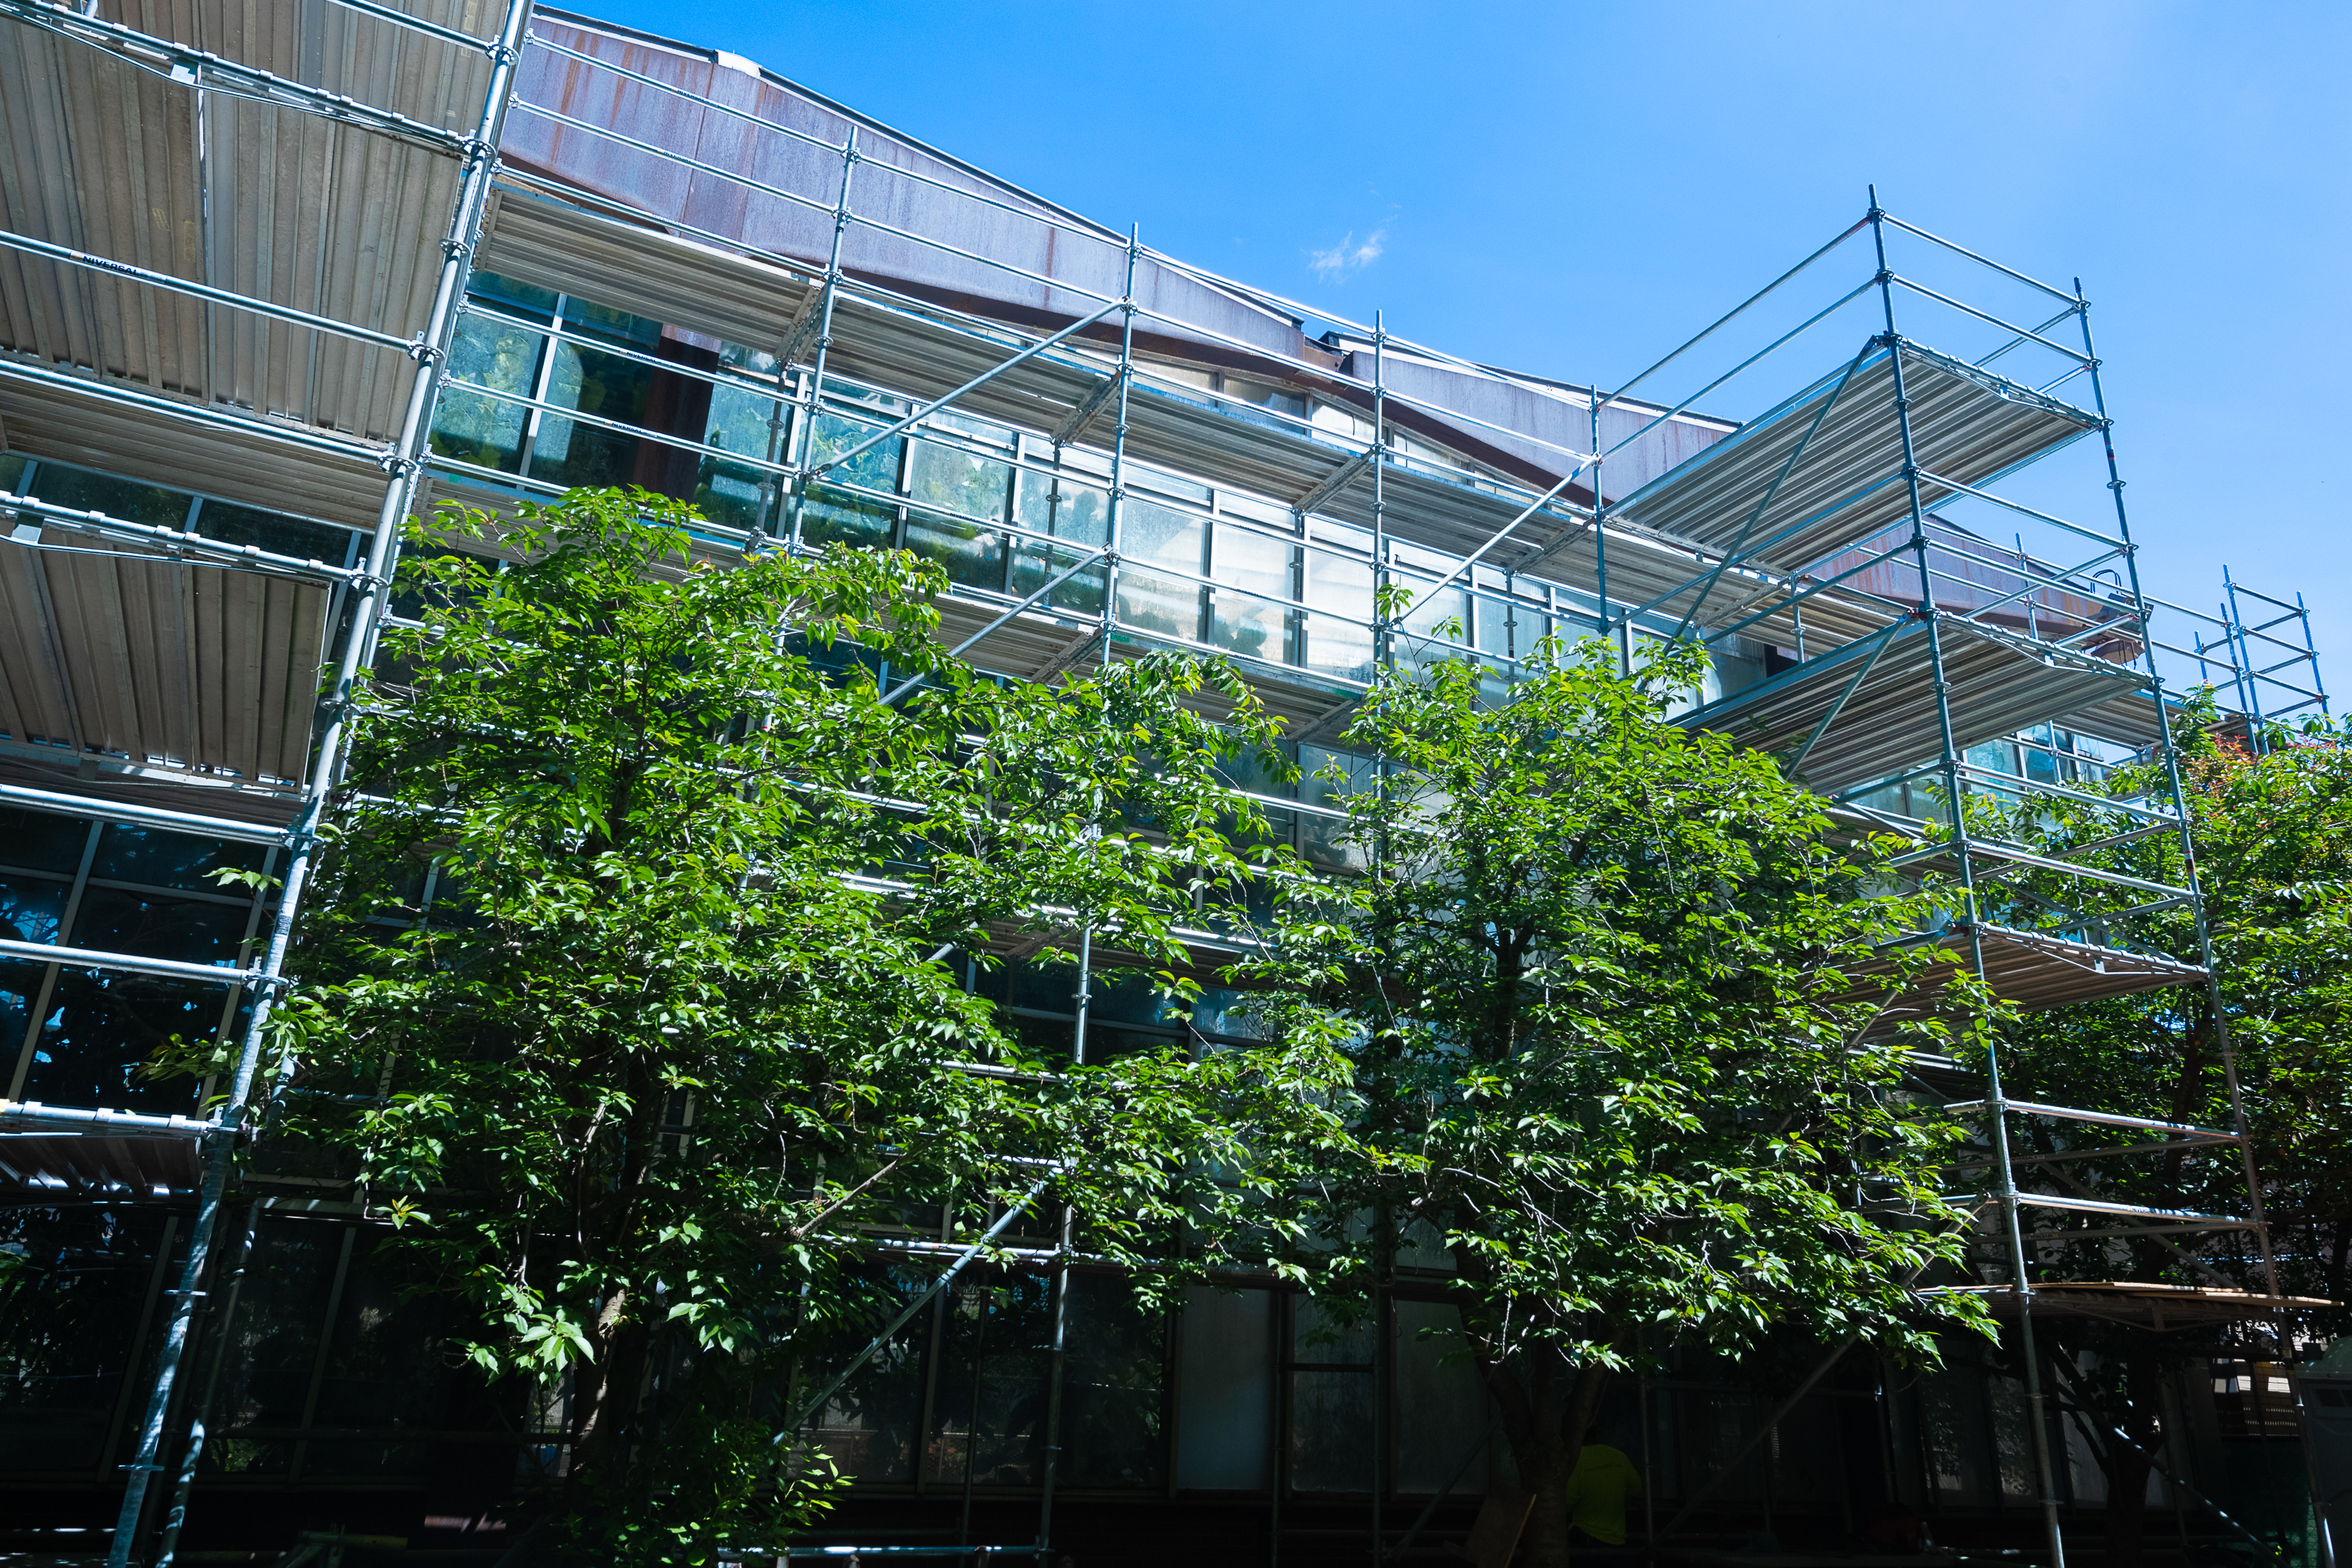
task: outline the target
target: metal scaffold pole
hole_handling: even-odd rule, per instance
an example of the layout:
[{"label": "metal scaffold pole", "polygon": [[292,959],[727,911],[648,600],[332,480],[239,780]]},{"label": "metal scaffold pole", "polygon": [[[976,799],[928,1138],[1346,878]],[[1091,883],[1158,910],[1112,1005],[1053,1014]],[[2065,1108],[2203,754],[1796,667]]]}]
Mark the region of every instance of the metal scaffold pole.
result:
[{"label": "metal scaffold pole", "polygon": [[[1125,489],[1124,481],[1133,361],[1135,279],[1139,251],[1139,229],[1132,229],[1126,251],[1125,282],[1119,305],[1122,320],[1106,528],[1104,597],[1099,612],[1101,670],[1109,669]],[[1036,1550],[1037,1559],[1044,1563],[1051,1546],[1053,1514],[1058,1480],[1069,1310],[1070,1261],[1074,1247],[1075,1211],[1065,1194],[1053,1274],[1049,1369]],[[1072,1044],[1073,1066],[1085,1067],[1091,1004],[1092,925],[1081,927]]]},{"label": "metal scaffold pole", "polygon": [[[796,552],[802,543],[808,473],[815,462],[816,416],[821,408],[826,361],[831,343],[835,305],[842,272],[841,259],[845,232],[851,220],[850,202],[853,175],[858,157],[856,130],[852,126],[842,148],[842,174],[833,217],[834,224],[825,273],[813,321],[814,331],[813,359],[803,405],[804,431],[793,479],[789,534],[789,547]],[[779,379],[789,374],[789,364],[779,361]],[[787,344],[783,359],[791,357],[796,345]]]},{"label": "metal scaffold pole", "polygon": [[[1873,186],[1869,208],[1885,325],[1884,342],[1892,371],[1891,389],[1901,447],[1902,469],[1920,585],[1917,616],[1927,626],[1928,658],[1941,746],[1940,767],[1951,834],[1950,850],[1959,868],[1970,971],[1980,983],[1986,978],[1981,921],[1966,815],[1963,769],[1951,716],[1950,696],[1936,606],[1927,520],[1894,305],[1893,280],[1885,248],[1885,217]],[[2064,1548],[2032,1308],[2032,1286],[2024,1247],[2020,1198],[2011,1160],[1997,1041],[1987,1039],[1985,1056],[1986,1090],[1984,1107],[2008,1250],[2032,1446],[2052,1568],[2064,1568]]]},{"label": "metal scaffold pole", "polygon": [[2242,1093],[2232,1037],[2216,966],[2209,917],[2197,863],[2194,833],[2160,674],[2147,625],[2149,605],[2141,590],[2120,472],[2095,351],[2080,279],[2074,281],[2083,341],[2112,495],[2130,592],[2140,607],[2140,637],[2172,805],[2179,823],[2184,886],[2189,893],[2200,963],[2203,967],[2209,1016],[2221,1061],[2248,1202],[2247,1217],[2252,1224],[2265,1289],[2273,1298],[2282,1294]]},{"label": "metal scaffold pole", "polygon": [[435,399],[467,279],[497,163],[497,153],[531,0],[511,0],[497,41],[485,47],[493,65],[476,129],[464,144],[462,174],[433,297],[398,437],[384,458],[388,476],[351,619],[351,628],[324,710],[326,721],[294,828],[278,904],[254,984],[255,999],[215,1131],[208,1138],[195,1222],[147,1406],[136,1460],[131,1464],[109,1554],[110,1568],[127,1568],[136,1546],[154,1475],[161,1470],[166,1426],[215,1247],[236,1144],[245,1123],[273,1003],[286,983],[283,970],[299,903],[320,839],[319,827],[329,796],[339,783],[356,706],[354,690],[385,609],[402,529],[413,502]]}]

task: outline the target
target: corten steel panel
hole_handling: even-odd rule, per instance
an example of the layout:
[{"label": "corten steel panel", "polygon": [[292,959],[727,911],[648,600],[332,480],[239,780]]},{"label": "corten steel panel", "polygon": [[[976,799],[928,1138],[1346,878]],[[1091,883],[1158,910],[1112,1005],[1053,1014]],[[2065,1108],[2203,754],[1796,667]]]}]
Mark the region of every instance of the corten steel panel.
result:
[{"label": "corten steel panel", "polygon": [[[1619,519],[1666,540],[1688,542],[1718,553],[1742,549],[1783,574],[1808,568],[1907,515],[1910,497],[1900,479],[1903,458],[1890,350],[1870,350],[1849,378],[1842,373],[1825,378],[1624,500]],[[2096,417],[1907,342],[1901,348],[1915,450],[1919,467],[1965,484],[1981,485],[2097,427]],[[1922,502],[1933,503],[1955,492],[1924,482]],[[1774,491],[1772,485],[1801,442],[1804,450]],[[1825,406],[1828,411],[1809,442],[1804,439]]]},{"label": "corten steel panel", "polygon": [[[1126,236],[1084,220],[876,126],[733,59],[606,31],[588,20],[541,10],[533,31],[569,47],[702,95],[837,147],[856,124],[861,152],[854,204],[861,215],[1023,268],[1045,283],[858,225],[845,238],[845,269],[1064,317],[1083,314],[1123,289]],[[821,264],[829,246],[841,178],[840,155],[541,47],[527,48],[502,151],[511,161],[680,222],[742,238],[746,243]],[[1296,325],[1146,259],[1139,270],[1138,300],[1286,360],[1308,355]],[[532,107],[552,110],[791,193],[795,203],[555,122]],[[953,190],[904,178],[910,169]]]},{"label": "corten steel panel", "polygon": [[[1775,752],[1801,746],[1832,710],[1836,715],[1801,763],[1808,785],[1825,794],[1882,777],[1940,753],[1942,744],[1926,623],[1914,620],[1874,640],[1856,643],[1683,716],[1685,725],[1720,731],[1748,748]],[[1939,616],[1938,622],[1954,746],[1965,749],[2142,689],[2141,672]]]},{"label": "corten steel panel", "polygon": [[[1393,350],[1382,356],[1382,385],[1400,397],[1418,400],[1392,417],[1408,420],[1419,403],[1430,403],[1546,442],[1517,441],[1498,431],[1465,424],[1463,431],[1557,479],[1577,462],[1560,450],[1587,455],[1593,447],[1589,391],[1488,376]],[[1709,447],[1738,427],[1733,423],[1683,415],[1658,424],[1601,465],[1606,493],[1612,504]],[[1602,409],[1599,440],[1604,450],[1648,427],[1663,408],[1612,405]],[[1351,340],[1347,372],[1367,384],[1372,374],[1373,356],[1369,343]],[[1579,475],[1569,494],[1580,504],[1589,504],[1591,471]]]},{"label": "corten steel panel", "polygon": [[142,761],[225,772],[253,781],[299,779],[307,763],[325,631],[327,589],[260,573],[195,564],[118,545],[94,552],[85,536],[45,529],[41,549],[0,542],[0,597],[11,622],[0,645],[0,727],[17,736],[37,734]]},{"label": "corten steel panel", "polygon": [[[303,112],[218,93],[199,94],[101,50],[19,23],[0,21],[0,220],[30,237],[404,338],[420,330],[428,310],[458,170],[448,151],[404,143]],[[83,268],[0,249],[0,345],[168,391],[381,439],[395,429],[416,367],[404,354]],[[329,5],[230,5],[118,4],[110,15],[122,23],[443,128],[472,124],[489,68],[482,54]],[[425,5],[433,19],[471,26],[486,11],[472,3]]]},{"label": "corten steel panel", "polygon": [[[730,58],[610,30],[588,19],[541,11],[534,29],[553,42],[829,144],[823,147],[541,47],[528,49],[502,149],[510,165],[637,210],[648,223],[674,224],[821,268],[831,244],[843,167],[837,146],[856,125],[860,138],[851,203],[858,216],[970,253],[964,257],[858,222],[844,234],[844,272],[1006,321],[1052,329],[1090,313],[1124,289],[1126,238],[877,126]],[[1138,331],[1159,351],[1272,376],[1363,405],[1366,388],[1328,374],[1340,356],[1305,337],[1294,316],[1146,256],[1137,267]],[[1437,401],[1507,425],[1524,415],[1533,434],[1580,451],[1589,440],[1583,406],[1469,371],[1423,362],[1413,386]],[[1547,487],[1572,464],[1559,453],[1464,425],[1450,444]],[[1628,484],[1676,462],[1727,428],[1717,421],[1675,419],[1619,458]],[[700,169],[560,121],[532,106],[695,160]],[[1604,433],[1631,430],[1639,414],[1610,410]],[[1398,420],[1409,428],[1430,418],[1399,407]],[[1369,367],[1360,353],[1353,358],[1359,382]],[[748,334],[732,341],[772,346]]]}]

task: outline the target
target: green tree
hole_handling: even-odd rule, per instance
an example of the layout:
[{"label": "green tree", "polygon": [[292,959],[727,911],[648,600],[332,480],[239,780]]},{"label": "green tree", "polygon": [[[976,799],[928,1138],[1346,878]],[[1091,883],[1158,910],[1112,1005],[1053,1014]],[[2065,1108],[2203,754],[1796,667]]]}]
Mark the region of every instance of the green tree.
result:
[{"label": "green tree", "polygon": [[[813,1497],[772,1443],[773,1390],[793,1354],[869,1321],[885,1304],[851,1235],[901,1203],[952,1201],[972,1225],[1055,1162],[1107,1216],[1097,1246],[1145,1260],[1178,1213],[1226,1199],[1182,1194],[1186,1143],[1211,1162],[1240,1156],[1220,1122],[1139,1101],[1139,1086],[1193,1070],[1176,1059],[1087,1073],[972,1072],[967,1064],[1034,1069],[940,957],[1023,937],[1071,946],[1087,930],[1175,991],[1195,901],[1252,872],[1227,836],[1264,825],[1216,771],[1273,731],[1231,675],[1184,658],[1145,658],[1056,689],[997,682],[945,658],[930,637],[940,572],[900,552],[756,553],[722,567],[689,561],[687,510],[644,492],[575,491],[510,523],[454,509],[415,539],[402,584],[423,623],[385,632],[333,836],[293,962],[305,979],[274,1016],[296,1079],[286,1132],[342,1150],[423,1286],[456,1313],[455,1342],[485,1376],[554,1392],[572,1460],[559,1510],[576,1545],[604,1561],[692,1557],[731,1531],[789,1523]],[[1269,1126],[1290,1090],[1262,1073],[1210,1063]],[[903,697],[877,684],[876,666],[920,682]]]},{"label": "green tree", "polygon": [[[1862,897],[1885,844],[1832,847],[1822,806],[1768,758],[1671,722],[1668,701],[1697,682],[1698,654],[1671,647],[1632,680],[1617,676],[1611,652],[1594,644],[1538,658],[1505,702],[1490,702],[1466,662],[1383,674],[1342,742],[1373,760],[1339,798],[1361,875],[1289,889],[1265,955],[1237,972],[1270,989],[1264,1013],[1285,1040],[1343,1057],[1354,1147],[1309,1183],[1267,1198],[1291,1237],[1283,1265],[1320,1293],[1361,1300],[1386,1280],[1401,1244],[1435,1245],[1449,1255],[1469,1355],[1496,1401],[1522,1483],[1538,1500],[1529,1533],[1534,1562],[1558,1568],[1568,1550],[1564,1489],[1608,1380],[1669,1344],[1737,1352],[1786,1330],[1932,1358],[1937,1329],[1982,1320],[1972,1299],[1919,1297],[1911,1281],[1962,1251],[1935,1168],[1955,1134],[1910,1110],[1900,1089],[1902,1037],[1874,1026],[1916,963],[1877,947],[1927,914],[1925,900]],[[1905,1026],[1940,1036],[1948,1022]]]}]

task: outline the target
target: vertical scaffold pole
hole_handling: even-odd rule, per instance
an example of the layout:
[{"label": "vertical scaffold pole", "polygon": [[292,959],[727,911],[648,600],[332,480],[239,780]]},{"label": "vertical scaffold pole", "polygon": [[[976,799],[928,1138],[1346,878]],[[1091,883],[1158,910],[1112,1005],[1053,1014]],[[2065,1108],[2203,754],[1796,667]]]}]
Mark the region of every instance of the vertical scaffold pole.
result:
[{"label": "vertical scaffold pole", "polygon": [[[2229,641],[2237,668],[2242,708],[2247,718],[2247,738],[2249,752],[2258,756],[2263,752],[2263,721],[2259,687],[2260,676],[2241,612],[2236,584],[2226,563],[2223,566],[2225,597],[2223,602],[2224,633]],[[2097,395],[2095,367],[2095,399]]]},{"label": "vertical scaffold pole", "polygon": [[336,676],[313,766],[293,828],[279,900],[256,980],[254,1005],[240,1045],[227,1096],[208,1138],[195,1222],[146,1410],[136,1459],[128,1468],[126,1489],[109,1552],[109,1568],[128,1568],[155,1476],[161,1468],[165,1430],[193,1321],[216,1241],[238,1133],[243,1130],[273,1003],[280,988],[294,921],[318,844],[321,816],[341,774],[356,705],[353,693],[385,606],[402,526],[413,503],[432,411],[497,163],[497,152],[531,0],[510,0],[498,40],[486,47],[493,62],[480,115],[465,152],[460,182],[399,434],[384,458],[388,477]]},{"label": "vertical scaffold pole", "polygon": [[2081,328],[2117,523],[2131,592],[2140,609],[2140,637],[2173,807],[2179,824],[2185,887],[2190,897],[2200,959],[2205,972],[2209,1013],[2221,1065],[2248,1198],[2247,1218],[2252,1223],[2266,1290],[2275,1298],[2281,1291],[2242,1093],[2231,1034],[2216,969],[2208,913],[2196,862],[2193,826],[2189,815],[2178,753],[2170,736],[2170,718],[2148,628],[2151,607],[2141,595],[2124,491],[2104,398],[2100,363],[2096,355],[2079,277],[2074,281]]},{"label": "vertical scaffold pole", "polygon": [[[1122,321],[1106,529],[1105,577],[1100,612],[1099,670],[1107,672],[1110,666],[1118,571],[1124,508],[1124,463],[1128,438],[1135,313],[1135,280],[1139,253],[1139,226],[1131,226],[1121,300]],[[1036,1560],[1045,1563],[1050,1548],[1054,1504],[1058,1476],[1069,1307],[1069,1260],[1073,1251],[1075,1212],[1065,1195],[1054,1274],[1045,1442],[1041,1478]],[[1091,924],[1081,927],[1073,1037],[1073,1065],[1085,1067],[1091,1000]]]},{"label": "vertical scaffold pole", "polygon": [[1384,668],[1391,660],[1393,642],[1388,616],[1381,607],[1382,592],[1389,584],[1390,542],[1386,527],[1384,471],[1387,452],[1385,412],[1385,335],[1384,310],[1376,310],[1372,346],[1370,477],[1374,574],[1375,665]]},{"label": "vertical scaffold pole", "polygon": [[[842,152],[843,164],[817,324],[806,395],[803,401],[804,432],[793,479],[789,548],[797,552],[802,543],[808,470],[814,465],[815,418],[822,405],[824,378],[829,348],[845,233],[851,220],[850,198],[854,169],[858,159],[856,128],[849,128]],[[789,366],[779,365],[780,377],[789,374]]]},{"label": "vertical scaffold pole", "polygon": [[[1389,1474],[1391,1323],[1391,1310],[1390,1281],[1394,1247],[1393,1211],[1384,1204],[1375,1212],[1381,1233],[1373,1242],[1377,1259],[1373,1286],[1372,1415],[1372,1459],[1370,1481],[1370,1560],[1376,1568],[1384,1560],[1384,1500]],[[1387,580],[1385,565],[1389,554],[1384,475],[1388,454],[1385,413],[1385,310],[1375,311],[1372,391],[1373,440],[1371,452],[1372,516],[1376,567],[1374,613],[1376,668],[1385,670],[1392,658],[1393,641],[1379,593]],[[1465,576],[1465,589],[1474,587],[1475,580]],[[1389,769],[1383,763],[1383,789]]]},{"label": "vertical scaffold pole", "polygon": [[[1603,399],[1597,384],[1590,391],[1590,435],[1592,458],[1590,478],[1596,570],[1596,634],[1605,639],[1611,636],[1605,535],[1605,507],[1602,486],[1604,458],[1601,443],[1601,411]],[[1621,670],[1631,675],[1631,626],[1629,614],[1622,647]]]},{"label": "vertical scaffold pole", "polygon": [[[1916,616],[1925,624],[1941,752],[1940,771],[1947,795],[1952,851],[1959,868],[1970,971],[1981,983],[1986,977],[1981,921],[1965,809],[1963,763],[1956,741],[1933,585],[1927,530],[1893,297],[1893,274],[1888,268],[1885,243],[1885,218],[1872,186],[1869,209],[1885,321],[1884,344],[1889,358],[1907,506],[1921,587]],[[1997,1040],[1987,1040],[1985,1115],[1993,1147],[1999,1203],[2005,1228],[2032,1444],[2051,1568],[2064,1568],[2064,1551],[2032,1312],[2032,1288],[2024,1248],[2021,1208],[2010,1146]]]}]

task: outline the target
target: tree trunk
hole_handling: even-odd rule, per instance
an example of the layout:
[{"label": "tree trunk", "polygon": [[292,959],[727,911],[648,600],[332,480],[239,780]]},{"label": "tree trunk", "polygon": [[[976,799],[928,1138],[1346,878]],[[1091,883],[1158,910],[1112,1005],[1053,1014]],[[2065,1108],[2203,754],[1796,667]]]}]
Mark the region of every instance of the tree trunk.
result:
[{"label": "tree trunk", "polygon": [[1537,1402],[1545,1417],[1531,1424],[1524,1443],[1515,1438],[1513,1449],[1522,1488],[1536,1499],[1524,1543],[1524,1561],[1535,1568],[1567,1568],[1570,1561],[1568,1485],[1607,1385],[1608,1369],[1598,1364],[1578,1368],[1568,1388],[1565,1412],[1559,1410],[1558,1377],[1548,1372],[1544,1378],[1544,1396]]}]

